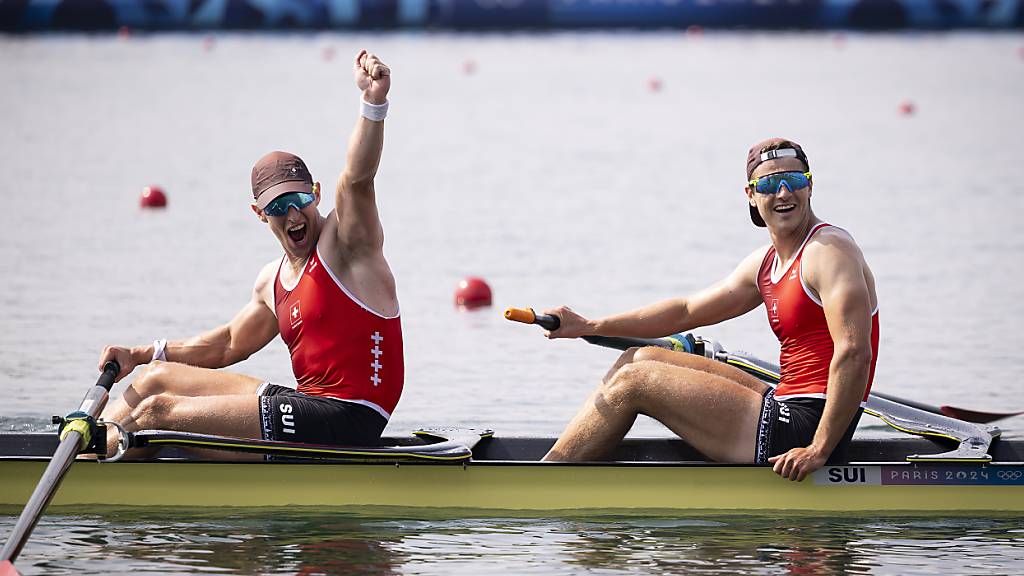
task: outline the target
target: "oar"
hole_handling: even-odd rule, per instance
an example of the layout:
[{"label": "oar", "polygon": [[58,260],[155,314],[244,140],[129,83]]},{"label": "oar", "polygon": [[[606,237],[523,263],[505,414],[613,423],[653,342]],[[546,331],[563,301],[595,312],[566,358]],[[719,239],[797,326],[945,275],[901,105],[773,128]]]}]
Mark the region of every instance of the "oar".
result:
[{"label": "oar", "polygon": [[61,441],[37,486],[27,503],[0,555],[0,569],[6,570],[9,564],[13,564],[44,511],[54,496],[64,476],[77,455],[91,443],[96,418],[100,415],[107,401],[109,391],[121,367],[116,361],[109,361],[104,366],[103,372],[95,385],[86,394],[77,411],[70,414],[65,418],[65,424],[60,433]]},{"label": "oar", "polygon": [[[872,390],[871,395],[900,404],[935,414],[939,414],[974,423],[987,423],[1023,414],[1024,412],[985,412],[949,406],[938,407]],[[695,353],[693,346],[693,337],[677,334],[664,338],[651,339],[597,336],[581,336],[585,341],[600,346],[622,350],[632,347],[654,346],[682,352]],[[520,309],[510,308],[505,311],[505,317],[510,320],[530,324],[536,324],[550,331],[557,330],[560,325],[560,320],[557,316],[537,314],[531,309]]]}]

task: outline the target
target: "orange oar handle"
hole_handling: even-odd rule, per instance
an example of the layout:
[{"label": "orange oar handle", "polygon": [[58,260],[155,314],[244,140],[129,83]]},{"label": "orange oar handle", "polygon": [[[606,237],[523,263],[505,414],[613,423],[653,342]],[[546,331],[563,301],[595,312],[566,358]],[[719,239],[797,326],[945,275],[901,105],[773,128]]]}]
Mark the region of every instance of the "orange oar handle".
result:
[{"label": "orange oar handle", "polygon": [[513,321],[530,324],[536,324],[548,330],[557,330],[560,325],[560,320],[557,316],[551,315],[536,314],[532,308],[521,309],[519,308],[509,308],[505,310],[504,315],[506,319]]}]

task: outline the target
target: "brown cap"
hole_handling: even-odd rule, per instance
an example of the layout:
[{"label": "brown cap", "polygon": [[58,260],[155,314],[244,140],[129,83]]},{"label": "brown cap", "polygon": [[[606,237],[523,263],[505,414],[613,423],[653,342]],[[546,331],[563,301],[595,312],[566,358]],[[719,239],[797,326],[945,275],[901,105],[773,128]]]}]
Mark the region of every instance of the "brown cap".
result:
[{"label": "brown cap", "polygon": [[[756,144],[749,149],[747,160],[746,174],[748,182],[757,166],[764,162],[775,159],[789,157],[794,157],[802,161],[806,169],[810,170],[807,157],[800,145],[787,139],[779,138],[770,138]],[[757,227],[767,227],[756,206],[749,206],[751,220]]]},{"label": "brown cap", "polygon": [[251,180],[253,197],[257,207],[262,210],[272,201],[280,195],[292,192],[312,193],[312,177],[304,162],[297,156],[288,152],[276,151],[265,155],[258,160],[252,170]]}]

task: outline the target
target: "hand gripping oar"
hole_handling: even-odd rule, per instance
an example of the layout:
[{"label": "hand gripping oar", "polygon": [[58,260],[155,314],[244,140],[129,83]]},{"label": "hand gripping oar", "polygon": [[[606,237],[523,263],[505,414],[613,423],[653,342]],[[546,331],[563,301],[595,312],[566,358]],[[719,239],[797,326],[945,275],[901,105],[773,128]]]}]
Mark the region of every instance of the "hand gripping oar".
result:
[{"label": "hand gripping oar", "polygon": [[[622,350],[632,347],[654,346],[682,352],[693,353],[720,360],[733,365],[762,379],[778,381],[778,369],[776,365],[741,354],[717,354],[715,350],[702,352],[698,350],[704,342],[690,335],[676,334],[668,337],[651,339],[619,337],[591,336],[581,336],[585,341],[600,346]],[[1023,414],[1024,412],[984,412],[949,406],[938,407],[872,390],[871,395],[892,402],[936,414],[974,423],[987,423]],[[505,311],[505,317],[510,320],[530,324],[536,324],[550,331],[557,330],[560,325],[560,320],[557,316],[537,314],[531,309],[520,309],[510,308]]]},{"label": "hand gripping oar", "polygon": [[117,361],[109,361],[104,366],[103,371],[96,384],[86,394],[77,411],[70,414],[64,419],[64,425],[59,432],[61,441],[37,486],[27,503],[0,555],[0,568],[14,562],[38,521],[55,494],[64,476],[77,455],[92,443],[93,434],[96,430],[96,419],[102,411],[107,401],[109,391],[121,369]]}]

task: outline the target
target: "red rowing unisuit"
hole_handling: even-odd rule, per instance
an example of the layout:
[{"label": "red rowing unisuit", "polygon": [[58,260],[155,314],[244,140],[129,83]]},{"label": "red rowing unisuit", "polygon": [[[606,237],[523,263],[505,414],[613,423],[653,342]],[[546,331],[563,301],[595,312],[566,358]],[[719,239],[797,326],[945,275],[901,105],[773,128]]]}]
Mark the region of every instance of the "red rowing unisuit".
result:
[{"label": "red rowing unisuit", "polygon": [[[775,247],[770,247],[760,267],[757,278],[758,287],[767,310],[769,322],[781,345],[780,359],[782,378],[774,396],[781,400],[797,397],[826,398],[830,365],[833,355],[833,343],[821,303],[804,283],[801,270],[802,253],[809,239],[819,230],[830,225],[824,222],[814,227],[805,239],[789,267],[780,271],[781,279],[773,281],[773,271],[779,264]],[[879,330],[878,306],[872,313],[872,332],[871,336],[872,358],[868,382],[864,397],[866,402],[872,384],[878,352]]]},{"label": "red rowing unisuit", "polygon": [[329,397],[366,405],[389,418],[401,395],[404,379],[404,362],[400,316],[386,317],[374,312],[352,295],[328,267],[323,265],[318,248],[309,258],[295,287],[289,292],[281,283],[279,270],[274,284],[275,308],[281,336],[289,349],[299,392],[315,396]]}]

